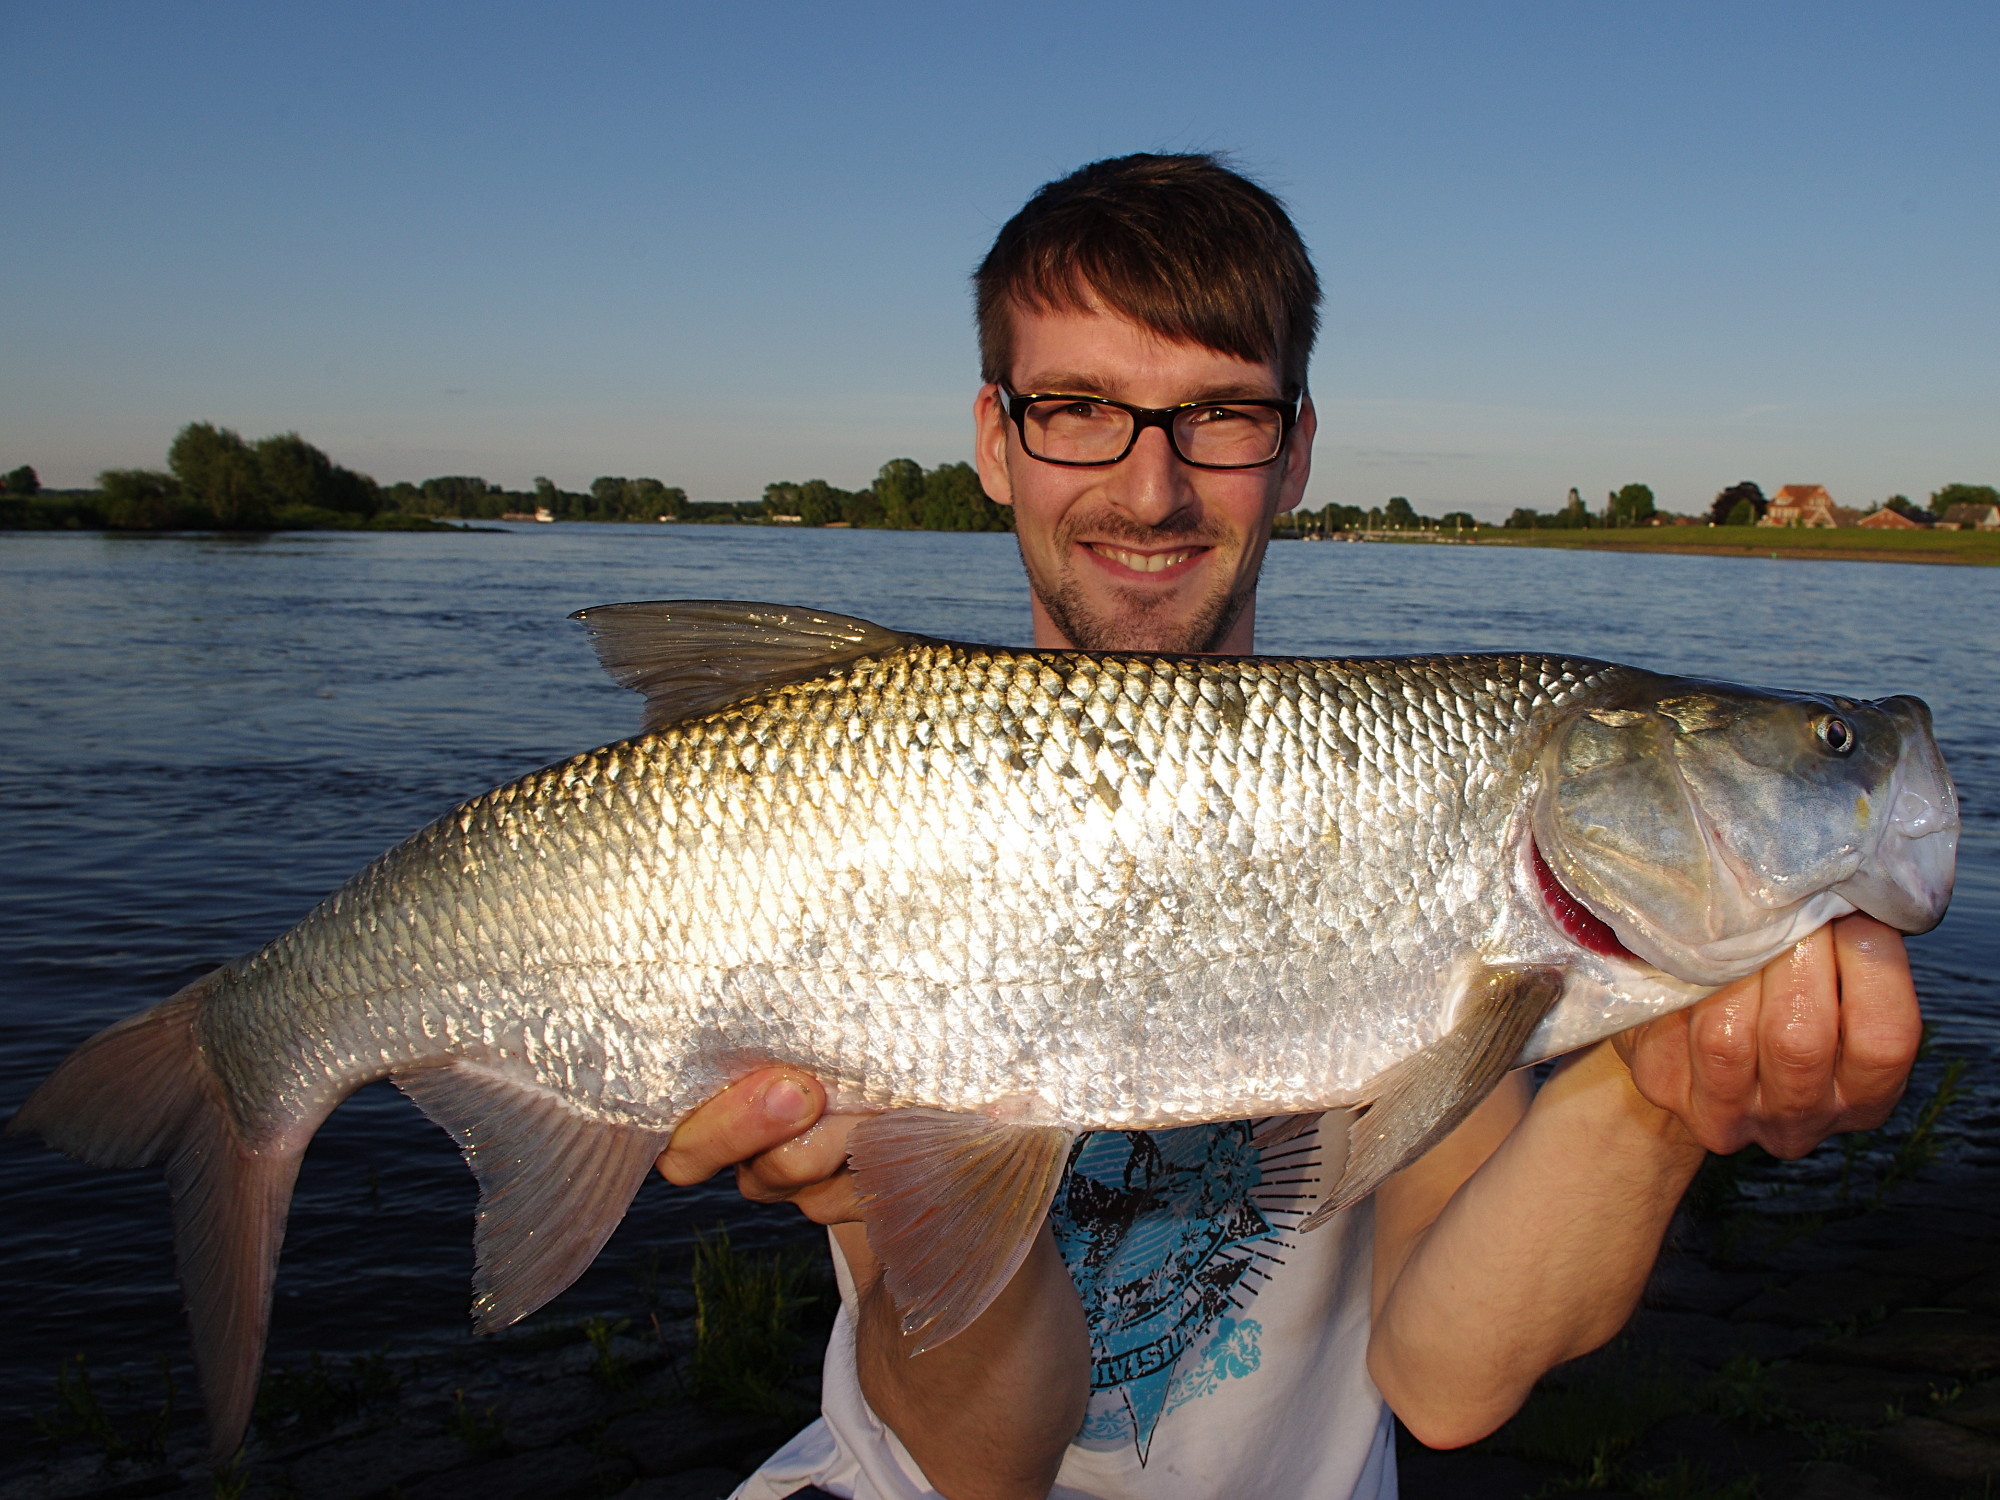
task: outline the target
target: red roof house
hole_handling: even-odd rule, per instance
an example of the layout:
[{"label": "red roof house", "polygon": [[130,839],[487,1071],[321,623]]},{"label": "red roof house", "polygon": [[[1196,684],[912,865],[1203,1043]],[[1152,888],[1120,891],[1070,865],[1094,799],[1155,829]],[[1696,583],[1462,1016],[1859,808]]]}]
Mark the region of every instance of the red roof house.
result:
[{"label": "red roof house", "polygon": [[1820,485],[1785,485],[1773,495],[1759,524],[1765,526],[1798,526],[1810,528],[1832,528],[1840,524],[1835,505],[1826,489]]}]

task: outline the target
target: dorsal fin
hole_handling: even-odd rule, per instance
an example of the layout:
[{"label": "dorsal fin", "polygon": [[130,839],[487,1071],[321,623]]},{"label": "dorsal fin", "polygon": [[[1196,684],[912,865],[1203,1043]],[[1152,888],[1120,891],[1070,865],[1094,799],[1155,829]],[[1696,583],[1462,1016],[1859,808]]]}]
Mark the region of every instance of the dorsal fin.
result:
[{"label": "dorsal fin", "polygon": [[707,713],[773,688],[807,680],[859,658],[895,651],[924,639],[846,616],[794,606],[733,601],[687,600],[612,604],[577,611],[570,617],[585,624],[602,665],[618,683],[646,696],[645,732]]}]

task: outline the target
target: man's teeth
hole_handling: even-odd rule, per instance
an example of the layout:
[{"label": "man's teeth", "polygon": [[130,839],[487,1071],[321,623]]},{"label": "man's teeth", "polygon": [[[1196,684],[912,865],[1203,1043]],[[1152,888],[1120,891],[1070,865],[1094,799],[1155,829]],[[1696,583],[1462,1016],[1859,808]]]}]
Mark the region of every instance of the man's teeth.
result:
[{"label": "man's teeth", "polygon": [[1145,573],[1159,572],[1185,561],[1194,554],[1190,551],[1155,554],[1143,554],[1098,544],[1094,549],[1104,556],[1134,571]]}]

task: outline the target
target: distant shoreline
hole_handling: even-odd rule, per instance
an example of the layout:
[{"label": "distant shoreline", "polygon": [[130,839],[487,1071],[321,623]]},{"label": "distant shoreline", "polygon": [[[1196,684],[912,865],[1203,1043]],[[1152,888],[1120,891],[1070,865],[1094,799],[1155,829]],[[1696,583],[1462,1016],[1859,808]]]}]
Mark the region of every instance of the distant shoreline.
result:
[{"label": "distant shoreline", "polygon": [[[1492,547],[1524,547],[1750,558],[2000,566],[2000,532],[1861,532],[1854,528],[1810,530],[1748,527],[1661,527],[1600,530],[1515,530],[1485,529],[1459,537],[1429,532],[1411,533],[1406,540]],[[1404,540],[1378,531],[1367,540]]]}]

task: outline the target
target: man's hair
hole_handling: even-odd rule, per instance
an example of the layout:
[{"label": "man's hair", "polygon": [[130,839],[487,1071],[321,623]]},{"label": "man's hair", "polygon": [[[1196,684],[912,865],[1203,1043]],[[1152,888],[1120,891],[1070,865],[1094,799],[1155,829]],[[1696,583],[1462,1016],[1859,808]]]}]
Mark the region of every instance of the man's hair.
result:
[{"label": "man's hair", "polygon": [[974,277],[983,380],[1005,383],[1010,377],[1013,309],[1086,310],[1093,299],[1166,339],[1193,343],[1277,369],[1289,398],[1302,390],[1318,324],[1319,283],[1304,244],[1278,198],[1210,154],[1137,154],[1095,162],[1042,187],[1002,229]]}]

